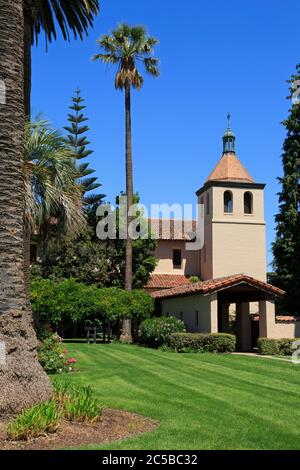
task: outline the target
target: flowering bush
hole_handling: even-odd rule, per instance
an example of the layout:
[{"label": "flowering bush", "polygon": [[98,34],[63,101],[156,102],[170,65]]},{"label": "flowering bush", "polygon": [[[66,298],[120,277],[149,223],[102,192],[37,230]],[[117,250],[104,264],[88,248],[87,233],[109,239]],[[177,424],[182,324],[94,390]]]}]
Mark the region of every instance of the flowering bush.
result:
[{"label": "flowering bush", "polygon": [[157,318],[146,319],[141,325],[141,341],[146,344],[153,347],[158,347],[167,342],[167,341],[172,333],[185,332],[185,326],[183,322],[179,320],[174,317],[155,317]]},{"label": "flowering bush", "polygon": [[75,358],[68,358],[67,354],[67,350],[62,347],[62,338],[57,334],[53,334],[42,342],[40,344],[38,348],[38,354],[40,363],[44,369],[48,374],[56,374],[66,372],[71,372],[74,370],[74,366],[77,362]]}]

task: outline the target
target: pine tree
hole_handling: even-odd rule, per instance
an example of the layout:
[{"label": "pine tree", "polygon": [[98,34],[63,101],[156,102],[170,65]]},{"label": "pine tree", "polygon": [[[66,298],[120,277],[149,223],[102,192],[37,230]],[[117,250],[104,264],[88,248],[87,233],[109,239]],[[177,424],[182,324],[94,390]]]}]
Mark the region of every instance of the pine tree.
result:
[{"label": "pine tree", "polygon": [[63,128],[69,133],[67,136],[67,141],[74,150],[74,156],[78,162],[77,167],[78,175],[78,179],[83,189],[83,198],[85,203],[88,208],[98,206],[102,201],[105,196],[102,194],[87,194],[103,186],[97,182],[97,177],[91,176],[96,172],[90,166],[88,162],[81,162],[95,152],[87,148],[90,143],[87,139],[86,135],[89,130],[89,126],[85,124],[88,120],[82,112],[86,107],[82,98],[80,89],[76,89],[75,96],[71,98],[73,103],[69,109],[73,111],[73,114],[68,114],[68,121],[72,124]]},{"label": "pine tree", "polygon": [[[288,118],[283,123],[287,131],[287,134],[283,146],[282,162],[283,166],[283,177],[278,179],[282,187],[279,196],[279,212],[275,219],[277,224],[276,233],[276,239],[273,245],[275,276],[277,284],[284,289],[287,293],[283,302],[283,306],[285,313],[300,314],[300,103],[295,102],[290,109]],[[300,65],[297,65],[296,74],[292,76],[290,82],[291,95],[294,91],[293,83],[300,80]]]}]

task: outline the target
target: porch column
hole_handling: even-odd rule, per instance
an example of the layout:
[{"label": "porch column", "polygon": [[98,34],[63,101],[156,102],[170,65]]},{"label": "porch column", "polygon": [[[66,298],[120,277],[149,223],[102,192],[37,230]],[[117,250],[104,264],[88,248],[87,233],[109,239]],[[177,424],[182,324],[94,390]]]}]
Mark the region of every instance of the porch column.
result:
[{"label": "porch column", "polygon": [[252,335],[251,330],[250,309],[249,302],[240,302],[236,304],[237,333],[237,346],[238,350],[246,352],[252,350]]},{"label": "porch column", "polygon": [[274,336],[275,322],[275,301],[259,301],[259,337],[271,338]]},{"label": "porch column", "polygon": [[218,331],[218,294],[216,293],[214,293],[210,295],[210,332],[213,333],[217,333]]},{"label": "porch column", "polygon": [[230,304],[228,303],[222,303],[221,310],[222,333],[229,333],[229,310]]}]

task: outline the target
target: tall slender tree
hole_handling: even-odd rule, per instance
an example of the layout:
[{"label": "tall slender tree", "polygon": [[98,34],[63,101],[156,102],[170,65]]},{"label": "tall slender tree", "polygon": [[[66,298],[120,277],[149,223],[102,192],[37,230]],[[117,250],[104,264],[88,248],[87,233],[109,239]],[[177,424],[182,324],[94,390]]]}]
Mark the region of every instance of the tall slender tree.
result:
[{"label": "tall slender tree", "polygon": [[[283,175],[279,180],[282,189],[279,195],[279,212],[275,218],[277,226],[276,229],[276,239],[273,245],[275,275],[275,282],[288,293],[282,303],[286,313],[300,314],[300,102],[297,98],[292,105],[288,117],[283,123],[286,129],[287,134],[283,146],[282,162],[283,168]],[[292,76],[289,82],[291,86],[289,100],[295,91],[294,85],[299,88],[300,78],[300,65],[297,65],[296,74]]]},{"label": "tall slender tree", "polygon": [[26,295],[23,267],[23,220],[24,198],[23,163],[24,115],[23,69],[23,47],[24,27],[23,0],[0,0],[0,78],[4,80],[6,91],[6,100],[1,100],[0,109],[0,293],[0,416],[13,414],[28,406],[51,397],[52,389],[49,379],[39,364],[36,351],[37,341],[32,325],[32,320],[29,300]]},{"label": "tall slender tree", "polygon": [[90,143],[87,139],[86,135],[89,130],[87,123],[88,119],[84,116],[83,112],[86,107],[84,104],[84,100],[81,96],[79,89],[76,89],[75,95],[72,99],[73,104],[69,107],[72,112],[68,116],[68,120],[71,125],[64,128],[69,134],[67,136],[67,141],[73,152],[74,156],[77,161],[77,165],[78,183],[81,185],[83,193],[83,200],[86,206],[99,205],[105,196],[102,194],[89,194],[102,186],[98,181],[97,183],[97,177],[91,176],[96,172],[90,167],[88,162],[82,162],[88,157],[93,154],[92,150],[87,148]]},{"label": "tall slender tree", "polygon": [[[126,192],[128,208],[132,207],[134,194],[133,188],[132,155],[131,103],[131,87],[139,90],[142,88],[144,79],[138,69],[138,62],[142,63],[147,73],[155,77],[159,77],[159,63],[158,59],[152,56],[154,47],[158,42],[158,40],[149,36],[146,30],[143,26],[133,26],[123,23],[109,35],[102,36],[98,41],[98,43],[103,52],[97,54],[92,58],[107,64],[112,64],[117,66],[117,73],[115,77],[115,88],[125,92],[125,117],[126,139]],[[126,251],[125,284],[125,290],[132,290],[132,273],[133,251],[132,241],[127,229]],[[130,342],[132,338],[131,333],[131,323],[129,319],[123,321],[123,328],[121,340],[125,342]],[[128,230],[132,219],[128,213],[127,218],[127,228]]]},{"label": "tall slender tree", "polygon": [[93,26],[94,18],[99,12],[99,0],[24,0],[24,79],[25,101],[25,112],[26,116],[30,116],[31,92],[31,50],[33,45],[38,43],[38,39],[41,32],[44,31],[47,43],[51,42],[57,38],[57,30],[60,30],[64,39],[70,41],[70,31],[76,40],[79,36],[81,40],[85,34],[87,34],[89,26]]}]

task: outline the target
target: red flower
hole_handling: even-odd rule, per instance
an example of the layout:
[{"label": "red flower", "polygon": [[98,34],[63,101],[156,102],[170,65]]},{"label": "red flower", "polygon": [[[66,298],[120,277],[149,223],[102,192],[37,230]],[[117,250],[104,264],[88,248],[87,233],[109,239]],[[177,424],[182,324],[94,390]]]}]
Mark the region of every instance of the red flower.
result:
[{"label": "red flower", "polygon": [[68,362],[69,364],[73,364],[77,363],[77,360],[74,358],[70,358]]}]

